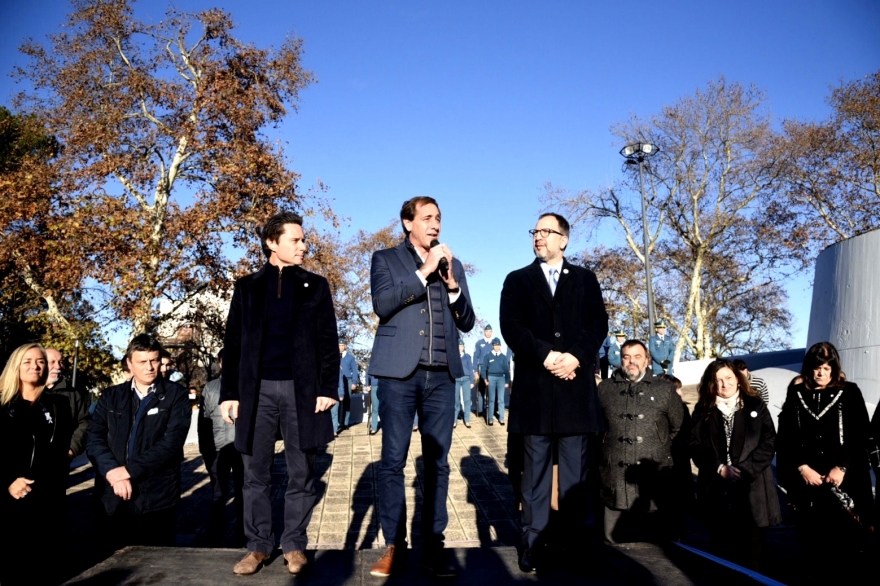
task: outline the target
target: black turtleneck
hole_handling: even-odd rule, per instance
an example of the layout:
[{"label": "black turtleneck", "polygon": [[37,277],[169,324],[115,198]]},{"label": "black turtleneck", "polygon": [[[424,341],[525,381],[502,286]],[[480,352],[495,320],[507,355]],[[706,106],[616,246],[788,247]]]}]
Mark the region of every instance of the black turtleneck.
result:
[{"label": "black turtleneck", "polygon": [[292,311],[294,288],[294,272],[297,267],[291,266],[280,268],[267,262],[266,266],[267,288],[266,319],[260,366],[261,378],[267,380],[293,380],[292,358],[293,351],[292,342]]}]

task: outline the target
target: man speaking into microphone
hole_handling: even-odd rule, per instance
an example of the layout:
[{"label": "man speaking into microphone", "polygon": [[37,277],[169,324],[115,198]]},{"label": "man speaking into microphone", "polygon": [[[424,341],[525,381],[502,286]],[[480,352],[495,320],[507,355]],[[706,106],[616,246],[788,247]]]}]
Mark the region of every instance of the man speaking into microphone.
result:
[{"label": "man speaking into microphone", "polygon": [[379,378],[379,413],[383,428],[381,460],[378,474],[379,518],[387,549],[370,571],[373,576],[388,576],[400,566],[406,553],[406,505],[404,471],[411,439],[414,415],[418,413],[425,473],[424,501],[421,523],[424,569],[438,577],[455,577],[457,570],[453,558],[443,547],[448,518],[446,505],[449,475],[448,455],[454,421],[455,379],[464,376],[458,352],[459,330],[466,333],[472,329],[475,319],[463,268],[446,244],[440,243],[441,214],[436,201],[429,197],[416,197],[403,203],[400,216],[405,237],[399,246],[375,252],[371,266],[371,292],[374,310],[379,318],[368,374]]}]

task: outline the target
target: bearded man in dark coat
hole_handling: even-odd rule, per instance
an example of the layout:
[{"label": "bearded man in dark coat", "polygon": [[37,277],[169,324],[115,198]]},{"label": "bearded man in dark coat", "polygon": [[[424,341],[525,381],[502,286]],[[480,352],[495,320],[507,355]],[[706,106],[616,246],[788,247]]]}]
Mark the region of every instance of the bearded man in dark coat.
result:
[{"label": "bearded man in dark coat", "polygon": [[677,486],[673,476],[672,442],[681,428],[684,418],[684,408],[673,384],[656,377],[649,366],[651,359],[646,346],[640,340],[627,340],[621,347],[621,367],[598,386],[606,430],[602,446],[601,487],[600,497],[605,507],[604,529],[606,542],[611,544],[636,540],[661,540],[664,535],[664,519],[656,513],[672,506],[669,488]]},{"label": "bearded man in dark coat", "polygon": [[522,508],[523,541],[519,562],[521,571],[533,573],[543,562],[538,549],[549,521],[552,484],[553,452],[557,450],[560,510],[575,535],[583,519],[576,511],[565,512],[566,506],[578,502],[583,506],[584,495],[573,499],[576,488],[584,489],[586,483],[588,445],[603,428],[595,380],[597,356],[608,330],[608,318],[597,277],[591,271],[571,264],[562,256],[569,240],[569,222],[559,214],[543,214],[531,232],[536,261],[507,275],[502,289],[500,309],[501,333],[516,356],[516,373],[511,394],[509,432],[523,435],[524,467],[522,482]]}]

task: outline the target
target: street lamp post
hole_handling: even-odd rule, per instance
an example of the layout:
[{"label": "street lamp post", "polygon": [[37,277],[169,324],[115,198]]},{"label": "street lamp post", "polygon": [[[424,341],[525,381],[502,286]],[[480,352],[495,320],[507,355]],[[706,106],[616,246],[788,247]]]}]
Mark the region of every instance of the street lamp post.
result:
[{"label": "street lamp post", "polygon": [[645,160],[659,152],[659,147],[650,143],[638,142],[627,145],[620,150],[620,154],[627,159],[627,164],[638,164],[639,170],[641,202],[642,209],[644,252],[644,263],[645,267],[648,313],[649,322],[646,337],[650,337],[652,327],[655,322],[654,304],[649,249],[649,236],[647,212],[647,205],[644,188],[643,175],[643,164]]}]

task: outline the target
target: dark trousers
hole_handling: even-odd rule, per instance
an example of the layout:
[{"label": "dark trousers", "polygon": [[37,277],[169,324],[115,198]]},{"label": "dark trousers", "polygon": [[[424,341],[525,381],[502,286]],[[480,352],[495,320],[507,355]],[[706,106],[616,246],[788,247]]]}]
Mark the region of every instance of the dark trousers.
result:
[{"label": "dark trousers", "polygon": [[424,466],[424,494],[421,529],[425,547],[442,547],[448,519],[446,505],[450,470],[447,459],[451,443],[454,418],[454,400],[455,382],[447,370],[430,370],[419,368],[407,379],[382,378],[379,389],[380,415],[383,427],[382,451],[378,474],[379,519],[387,545],[406,546],[406,504],[404,471],[411,439],[414,416],[418,414]]},{"label": "dark trousers", "polygon": [[244,474],[242,457],[233,444],[229,444],[219,449],[204,455],[205,464],[209,477],[212,494],[212,501],[209,530],[209,540],[216,545],[221,541],[223,533],[223,524],[226,505],[230,489],[229,484],[232,478],[232,488],[236,515],[235,532],[235,541],[240,541],[243,534],[243,492]]},{"label": "dark trousers", "polygon": [[378,381],[371,387],[370,393],[366,396],[369,400],[369,409],[368,407],[370,426],[370,430],[374,432],[378,431],[379,423],[379,401],[377,393],[378,393]]},{"label": "dark trousers", "polygon": [[485,377],[480,377],[474,387],[473,392],[473,399],[472,403],[476,408],[476,414],[480,416],[485,415],[484,410],[486,401],[487,387],[487,383]]},{"label": "dark trousers", "polygon": [[555,444],[557,451],[560,513],[567,527],[575,536],[585,523],[584,513],[587,497],[586,492],[588,436],[584,435],[561,436],[523,435],[523,473],[521,486],[522,506],[523,544],[530,548],[534,547],[542,537],[549,524],[552,494],[553,450]]},{"label": "dark trousers", "polygon": [[342,384],[339,393],[339,401],[331,409],[332,420],[337,430],[344,429],[351,425],[350,419],[351,405],[351,384],[356,384],[347,378],[343,377]]},{"label": "dark trousers", "polygon": [[270,496],[271,469],[275,454],[276,430],[280,430],[283,439],[288,478],[284,504],[284,528],[281,538],[282,551],[305,550],[308,542],[306,531],[316,502],[315,475],[316,450],[299,450],[298,426],[293,381],[273,381],[263,380],[260,387],[253,429],[252,455],[243,454],[244,474],[244,527],[248,550],[269,554],[275,549],[275,538],[272,528],[272,516]]}]

